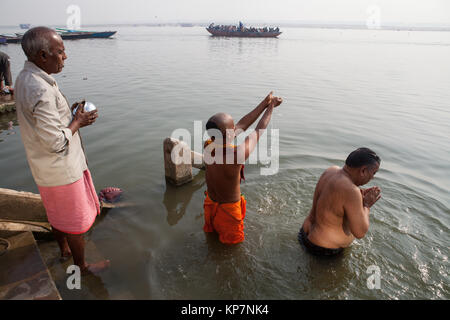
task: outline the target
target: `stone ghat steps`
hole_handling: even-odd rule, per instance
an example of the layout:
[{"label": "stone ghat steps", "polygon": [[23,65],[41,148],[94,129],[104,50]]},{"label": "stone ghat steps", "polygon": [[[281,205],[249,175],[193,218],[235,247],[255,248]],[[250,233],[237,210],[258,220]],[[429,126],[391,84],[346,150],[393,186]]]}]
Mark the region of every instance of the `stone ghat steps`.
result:
[{"label": "stone ghat steps", "polygon": [[11,112],[16,110],[15,103],[14,99],[10,96],[8,95],[6,96],[0,95],[0,114],[2,113]]},{"label": "stone ghat steps", "polygon": [[[10,189],[0,188],[0,220],[4,219],[12,221],[28,221],[48,223],[46,212],[39,194],[35,194],[30,192],[18,191]],[[130,207],[135,205],[134,203],[124,202],[112,203],[102,202],[102,214],[106,214],[107,211],[111,209],[125,207]]]},{"label": "stone ghat steps", "polygon": [[[106,285],[102,279],[117,278],[112,270],[107,270],[98,275],[91,274],[81,276],[81,289],[69,289],[67,285],[67,280],[70,275],[66,273],[68,267],[74,263],[72,258],[64,262],[60,262],[60,252],[56,241],[38,241],[38,245],[42,255],[43,259],[46,264],[58,290],[63,300],[132,300],[136,298],[130,292],[125,289],[117,287],[114,285]],[[86,261],[89,263],[100,261],[105,259],[93,241],[88,236],[86,240],[85,251]]]},{"label": "stone ghat steps", "polygon": [[[38,268],[39,272],[46,273],[48,280],[52,282],[57,294],[48,298],[69,299],[102,299],[125,300],[134,299],[133,294],[129,292],[126,285],[116,280],[119,276],[111,268],[98,276],[93,275],[81,276],[81,290],[75,289],[71,290],[67,288],[67,279],[70,275],[66,273],[67,268],[74,263],[72,257],[64,263],[60,261],[60,251],[57,243],[54,238],[39,194],[0,188],[0,233],[11,234],[27,234],[27,241],[35,247],[34,256],[42,257]],[[8,259],[13,256],[9,249],[5,254],[0,256],[0,299],[35,299],[31,293],[19,295],[11,285],[23,278],[29,277],[29,273],[25,272],[27,259]],[[87,262],[97,262],[105,259],[87,234],[85,252]],[[102,213],[93,227],[94,230],[100,222],[101,216],[123,207],[134,206],[134,203],[121,202],[114,204],[103,203]],[[14,281],[5,276],[12,272],[18,280]],[[107,279],[108,286],[104,285],[102,278]],[[0,244],[0,255],[3,250],[2,242]],[[38,293],[38,298],[44,295]],[[44,278],[41,274],[39,280]],[[23,286],[29,288],[28,284]],[[9,262],[4,265],[4,261]],[[23,291],[21,286],[19,289]]]},{"label": "stone ghat steps", "polygon": [[31,231],[12,231],[0,230],[0,238],[4,239],[0,242],[0,300],[61,300],[61,297],[46,265],[43,260],[35,240]]}]

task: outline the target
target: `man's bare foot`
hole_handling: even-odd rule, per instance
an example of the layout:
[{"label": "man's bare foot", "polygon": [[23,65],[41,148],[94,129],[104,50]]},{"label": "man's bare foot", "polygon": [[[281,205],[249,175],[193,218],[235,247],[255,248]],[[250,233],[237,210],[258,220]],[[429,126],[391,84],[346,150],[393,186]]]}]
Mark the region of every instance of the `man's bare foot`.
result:
[{"label": "man's bare foot", "polygon": [[70,249],[68,249],[61,253],[60,262],[64,262],[68,260],[72,257],[72,253],[71,253]]},{"label": "man's bare foot", "polygon": [[101,272],[107,269],[110,265],[110,260],[104,260],[96,263],[86,264],[84,268],[81,268],[81,273],[85,275],[91,273],[96,274]]}]

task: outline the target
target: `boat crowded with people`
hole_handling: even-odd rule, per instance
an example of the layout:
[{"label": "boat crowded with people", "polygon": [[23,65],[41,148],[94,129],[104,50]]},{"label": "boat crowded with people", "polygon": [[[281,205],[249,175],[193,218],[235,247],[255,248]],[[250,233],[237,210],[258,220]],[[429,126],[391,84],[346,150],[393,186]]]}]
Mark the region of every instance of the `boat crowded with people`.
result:
[{"label": "boat crowded with people", "polygon": [[245,27],[241,21],[238,26],[232,25],[216,25],[212,22],[206,29],[212,36],[233,37],[268,37],[272,38],[277,37],[281,34],[279,27]]}]

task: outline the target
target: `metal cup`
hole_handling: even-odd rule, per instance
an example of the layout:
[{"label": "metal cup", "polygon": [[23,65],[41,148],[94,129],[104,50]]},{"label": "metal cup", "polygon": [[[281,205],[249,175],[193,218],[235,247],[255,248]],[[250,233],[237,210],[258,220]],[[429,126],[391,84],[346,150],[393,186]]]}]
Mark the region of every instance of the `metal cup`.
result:
[{"label": "metal cup", "polygon": [[[84,110],[85,112],[89,112],[93,111],[97,109],[93,103],[88,101],[85,101],[84,106]],[[73,111],[73,115],[75,115],[79,106],[79,104]]]}]

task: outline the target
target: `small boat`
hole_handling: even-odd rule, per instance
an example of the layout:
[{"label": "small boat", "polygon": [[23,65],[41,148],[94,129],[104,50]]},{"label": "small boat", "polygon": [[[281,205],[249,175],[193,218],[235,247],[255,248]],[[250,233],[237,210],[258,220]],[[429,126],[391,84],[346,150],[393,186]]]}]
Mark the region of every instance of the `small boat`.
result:
[{"label": "small boat", "polygon": [[7,38],[2,38],[0,35],[0,44],[7,44],[6,39]]},{"label": "small boat", "polygon": [[60,28],[56,28],[57,32],[59,33],[63,40],[81,39],[98,38],[108,38],[114,35],[118,31],[105,31],[101,32],[93,31],[87,31],[73,30]]},{"label": "small boat", "polygon": [[29,29],[31,25],[32,24],[21,24],[19,25],[21,29]]},{"label": "small boat", "polygon": [[240,21],[239,26],[226,25],[228,26],[215,26],[213,23],[205,29],[213,36],[228,37],[241,37],[264,38],[274,38],[279,36],[282,32],[279,31],[279,28],[265,27],[264,28],[244,27]]},{"label": "small boat", "polygon": [[[106,31],[102,32],[88,31],[82,31],[72,30],[66,29],[56,28],[57,33],[60,35],[63,40],[76,40],[80,39],[101,38],[109,38],[118,31]],[[7,43],[20,43],[22,38],[23,34],[17,32],[14,36],[10,35],[0,35],[0,41],[4,41]]]},{"label": "small boat", "polygon": [[21,37],[14,36],[8,35],[4,35],[0,34],[0,39],[3,39],[0,41],[5,41],[7,43],[19,43],[21,41]]}]

